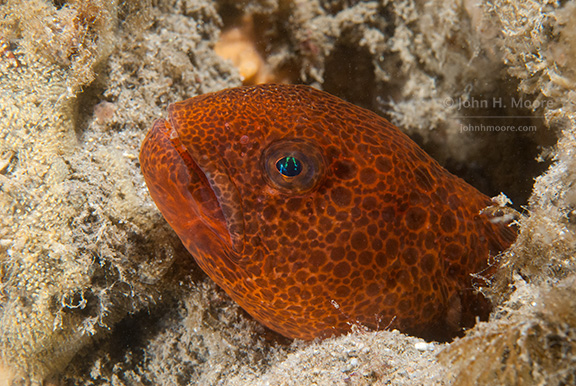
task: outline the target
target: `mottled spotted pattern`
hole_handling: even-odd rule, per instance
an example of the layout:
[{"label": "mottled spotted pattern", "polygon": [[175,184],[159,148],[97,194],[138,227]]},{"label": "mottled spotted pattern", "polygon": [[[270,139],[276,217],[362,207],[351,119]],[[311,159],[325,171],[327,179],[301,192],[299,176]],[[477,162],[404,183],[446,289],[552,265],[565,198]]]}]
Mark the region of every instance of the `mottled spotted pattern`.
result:
[{"label": "mottled spotted pattern", "polygon": [[[307,86],[266,85],[231,89],[196,97],[170,106],[167,120],[157,120],[145,139],[140,156],[142,170],[154,201],[203,270],[255,319],[287,337],[309,339],[344,333],[355,323],[372,328],[394,328],[431,339],[449,339],[473,324],[476,316],[486,319],[490,308],[486,300],[474,292],[471,273],[488,273],[487,260],[509,246],[516,234],[506,225],[492,223],[480,210],[492,204],[490,199],[440,166],[389,122],[373,113]],[[271,167],[285,151],[310,163],[307,176],[294,184]]]}]

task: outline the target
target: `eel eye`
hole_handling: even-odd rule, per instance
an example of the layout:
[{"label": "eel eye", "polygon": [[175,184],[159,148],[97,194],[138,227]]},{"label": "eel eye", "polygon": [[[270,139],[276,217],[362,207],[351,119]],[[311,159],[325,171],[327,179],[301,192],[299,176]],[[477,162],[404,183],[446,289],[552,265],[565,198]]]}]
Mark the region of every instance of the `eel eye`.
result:
[{"label": "eel eye", "polygon": [[325,164],[323,157],[317,147],[307,142],[300,140],[283,140],[273,143],[264,151],[262,161],[265,178],[270,185],[286,193],[300,194],[308,191],[314,188],[318,183],[324,174]]},{"label": "eel eye", "polygon": [[294,177],[300,174],[302,170],[302,165],[301,161],[291,156],[285,156],[276,162],[276,167],[280,174],[286,177]]}]

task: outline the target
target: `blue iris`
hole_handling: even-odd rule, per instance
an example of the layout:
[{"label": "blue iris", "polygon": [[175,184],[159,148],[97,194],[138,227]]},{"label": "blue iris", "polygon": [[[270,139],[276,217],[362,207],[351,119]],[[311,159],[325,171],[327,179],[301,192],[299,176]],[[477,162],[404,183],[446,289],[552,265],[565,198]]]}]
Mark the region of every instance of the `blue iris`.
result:
[{"label": "blue iris", "polygon": [[288,177],[292,177],[296,176],[300,174],[302,170],[302,166],[299,160],[291,156],[287,156],[282,158],[276,162],[276,167],[279,172],[284,176]]}]

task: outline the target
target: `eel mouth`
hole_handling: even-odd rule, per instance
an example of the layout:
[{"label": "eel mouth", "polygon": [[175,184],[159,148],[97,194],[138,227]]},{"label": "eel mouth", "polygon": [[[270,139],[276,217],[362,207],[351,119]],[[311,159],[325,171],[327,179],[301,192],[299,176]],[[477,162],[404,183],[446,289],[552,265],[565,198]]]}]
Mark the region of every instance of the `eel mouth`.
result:
[{"label": "eel mouth", "polygon": [[204,224],[208,227],[220,238],[233,248],[233,252],[240,253],[244,250],[244,225],[243,214],[240,197],[238,190],[228,174],[223,163],[219,158],[215,149],[211,150],[207,149],[200,150],[186,146],[182,143],[176,130],[166,121],[166,127],[169,139],[187,167],[190,181],[188,189],[196,204],[196,212]]}]

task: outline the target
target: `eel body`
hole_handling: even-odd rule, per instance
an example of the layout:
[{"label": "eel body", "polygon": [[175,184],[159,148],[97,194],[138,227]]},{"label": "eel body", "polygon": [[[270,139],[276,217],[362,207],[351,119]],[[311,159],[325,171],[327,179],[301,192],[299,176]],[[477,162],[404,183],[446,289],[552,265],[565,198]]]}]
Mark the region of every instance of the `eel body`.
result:
[{"label": "eel body", "polygon": [[374,113],[307,86],[265,85],[230,89],[198,96],[169,106],[167,119],[157,120],[143,142],[140,155],[141,167],[150,193],[160,211],[204,271],[257,321],[290,338],[312,339],[345,333],[355,325],[376,329],[393,328],[429,339],[448,340],[474,324],[476,317],[487,319],[491,304],[473,288],[478,275],[489,276],[493,271],[488,261],[510,245],[517,234],[505,223],[499,222],[481,210],[493,204],[489,198],[459,178],[449,173],[392,124]]}]

